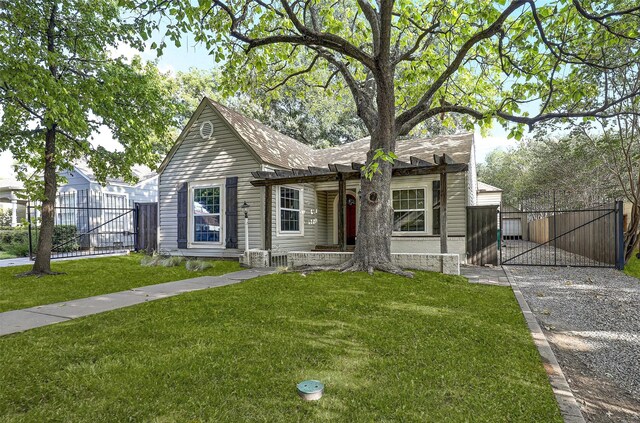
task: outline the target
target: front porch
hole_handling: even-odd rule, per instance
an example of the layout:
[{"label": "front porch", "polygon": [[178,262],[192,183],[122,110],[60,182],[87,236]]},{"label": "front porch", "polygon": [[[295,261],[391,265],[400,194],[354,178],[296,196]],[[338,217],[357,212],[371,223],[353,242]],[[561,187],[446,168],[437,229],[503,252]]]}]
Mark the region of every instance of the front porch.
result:
[{"label": "front porch", "polygon": [[[360,195],[360,162],[349,165],[330,164],[327,168],[317,168],[264,171],[253,172],[252,185],[264,188],[263,250],[274,256],[285,256],[289,251],[331,252],[352,252],[356,245]],[[395,161],[393,170],[392,193],[394,212],[394,232],[391,247],[398,253],[447,253],[450,239],[447,229],[448,175],[466,172],[468,168],[467,164],[455,163],[448,155],[434,156],[434,163],[412,156],[410,162]],[[464,228],[453,241],[456,246],[455,253],[464,253]],[[288,235],[304,239],[304,248],[292,246]],[[458,197],[455,209],[465,210],[464,200]],[[312,210],[303,210],[300,204],[313,201]],[[458,184],[455,191],[465,193]],[[464,222],[457,222],[457,227],[464,226]],[[464,181],[464,176],[456,179]],[[281,231],[286,226],[288,232]],[[292,212],[295,217],[291,223]],[[290,232],[295,228],[299,232]]]}]

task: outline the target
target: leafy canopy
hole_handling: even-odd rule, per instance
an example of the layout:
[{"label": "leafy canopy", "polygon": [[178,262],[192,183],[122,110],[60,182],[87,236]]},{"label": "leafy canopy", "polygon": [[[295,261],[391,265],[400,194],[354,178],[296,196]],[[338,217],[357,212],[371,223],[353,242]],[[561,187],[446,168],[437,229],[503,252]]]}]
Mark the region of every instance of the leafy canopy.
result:
[{"label": "leafy canopy", "polygon": [[[129,62],[123,57],[113,57],[119,46],[126,44],[142,47],[137,31],[123,19],[116,2],[108,0],[73,0],[55,1],[42,0],[26,2],[0,2],[0,46],[0,106],[2,114],[0,122],[0,151],[10,151],[18,163],[18,176],[27,181],[34,172],[39,173],[44,168],[44,143],[47,130],[55,130],[56,140],[55,161],[58,169],[69,169],[74,161],[85,157],[99,179],[104,180],[110,176],[122,176],[132,181],[131,164],[138,163],[153,166],[157,163],[156,144],[167,142],[168,131],[176,115],[175,105],[169,100],[172,88],[152,63],[144,63],[138,57]],[[119,144],[119,151],[114,152],[92,145],[91,138],[100,129],[110,131]],[[33,191],[39,190],[37,185],[29,184]]]},{"label": "leafy canopy", "polygon": [[[203,0],[196,3],[190,1],[120,0],[129,8],[142,8],[141,32],[147,35],[160,28],[160,23],[148,17],[161,15],[169,38],[178,43],[183,32],[193,32],[197,41],[205,44],[214,58],[224,66],[224,89],[232,96],[240,87],[255,86],[279,87],[302,77],[308,83],[327,88],[336,99],[351,93],[360,116],[371,133],[378,122],[382,89],[388,90],[383,77],[385,70],[392,73],[397,135],[407,134],[422,121],[440,115],[445,121],[452,112],[466,116],[467,126],[475,121],[486,127],[494,117],[503,123],[516,122],[511,134],[520,139],[524,126],[551,120],[606,115],[607,110],[620,99],[601,96],[601,82],[584,77],[594,69],[607,70],[624,68],[639,61],[640,7],[632,0],[595,1],[567,0],[536,1],[532,0],[452,0],[348,1],[309,0],[291,3],[285,0]],[[618,55],[621,44],[627,45],[628,55]],[[637,90],[623,96],[636,96]]]}]

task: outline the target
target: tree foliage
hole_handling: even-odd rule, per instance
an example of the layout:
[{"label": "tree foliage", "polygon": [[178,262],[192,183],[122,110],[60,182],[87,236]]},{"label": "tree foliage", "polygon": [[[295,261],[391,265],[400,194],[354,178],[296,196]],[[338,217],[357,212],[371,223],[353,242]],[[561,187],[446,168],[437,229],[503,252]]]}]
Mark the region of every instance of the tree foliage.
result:
[{"label": "tree foliage", "polygon": [[[133,181],[131,165],[137,163],[153,166],[159,161],[153,147],[159,142],[165,142],[176,114],[174,104],[169,101],[171,88],[152,63],[144,63],[138,58],[128,61],[122,57],[112,57],[120,45],[129,44],[142,47],[134,27],[123,19],[116,3],[109,0],[86,1],[82,0],[42,0],[31,2],[0,1],[0,106],[2,110],[0,125],[0,151],[10,151],[18,163],[17,174],[24,181],[32,197],[42,200],[42,226],[36,266],[44,273],[48,272],[54,209],[58,172],[71,168],[73,162],[81,158],[86,160],[98,179],[103,181],[109,176],[120,176]],[[99,130],[109,130],[119,145],[120,151],[111,151],[92,144],[91,138]],[[44,181],[31,176],[44,174]]]},{"label": "tree foliage", "polygon": [[[367,168],[376,160],[379,165],[375,174],[363,174],[358,236],[351,270],[394,270],[390,260],[391,214],[390,191],[393,153],[398,136],[409,134],[420,123],[437,116],[447,121],[454,112],[465,118],[465,124],[487,126],[495,118],[504,123],[513,122],[512,135],[520,139],[525,127],[552,120],[609,115],[612,107],[640,94],[640,88],[612,97],[601,95],[601,80],[590,78],[594,69],[623,71],[640,60],[640,6],[631,0],[614,0],[606,3],[577,0],[556,0],[541,2],[530,0],[459,0],[337,1],[311,0],[291,2],[286,0],[203,0],[196,3],[186,0],[120,0],[128,8],[145,10],[139,21],[141,33],[148,35],[160,28],[159,20],[144,19],[158,14],[169,20],[162,22],[170,39],[177,42],[183,32],[193,32],[196,41],[205,44],[215,59],[224,64],[225,88],[232,93],[242,86],[281,87],[302,77],[307,83],[324,87],[337,99],[350,93],[357,113],[371,137]],[[530,115],[522,107],[532,102],[540,104],[539,111]],[[628,54],[619,55],[621,44]]]},{"label": "tree foliage", "polygon": [[[191,114],[197,107],[203,96],[207,96],[237,110],[246,116],[253,118],[303,143],[319,148],[347,143],[368,135],[366,128],[356,113],[352,98],[348,96],[333,96],[322,87],[313,85],[302,79],[297,79],[290,84],[280,87],[277,93],[272,93],[270,88],[249,86],[241,87],[229,98],[224,87],[227,81],[219,70],[211,70],[191,69],[185,72],[178,72],[175,76],[176,100],[184,106],[183,121],[187,121]],[[460,116],[454,116],[446,121],[436,117],[425,121],[412,131],[413,136],[430,136],[456,132],[463,126]]]}]

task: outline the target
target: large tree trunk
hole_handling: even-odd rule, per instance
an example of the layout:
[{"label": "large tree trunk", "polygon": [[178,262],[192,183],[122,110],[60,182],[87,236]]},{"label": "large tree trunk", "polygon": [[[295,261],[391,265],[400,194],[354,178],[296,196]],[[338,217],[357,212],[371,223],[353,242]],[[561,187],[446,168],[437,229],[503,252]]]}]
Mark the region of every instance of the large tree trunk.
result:
[{"label": "large tree trunk", "polygon": [[[408,276],[412,276],[411,272],[404,272],[391,262],[392,209],[391,192],[392,164],[388,161],[378,160],[378,170],[370,180],[363,174],[361,178],[360,212],[356,245],[353,258],[347,265],[346,270],[373,272],[377,270]],[[377,123],[371,134],[370,150],[367,155],[367,164],[371,163],[377,150],[382,149],[385,153],[394,152],[396,143],[394,79],[392,69],[382,67],[376,81]]]},{"label": "large tree trunk", "polygon": [[52,274],[50,265],[55,215],[55,203],[57,187],[55,156],[55,144],[56,126],[54,125],[46,131],[45,148],[44,187],[44,200],[42,204],[41,217],[41,222],[36,257],[31,273],[37,275]]},{"label": "large tree trunk", "polygon": [[[391,253],[392,211],[390,193],[392,166],[387,162],[381,162],[379,167],[380,173],[376,173],[371,180],[363,176],[361,179],[360,212],[357,237],[352,266],[352,270],[367,271],[371,273],[374,269],[386,270],[391,267]],[[370,151],[367,158],[369,163],[374,153]]]}]

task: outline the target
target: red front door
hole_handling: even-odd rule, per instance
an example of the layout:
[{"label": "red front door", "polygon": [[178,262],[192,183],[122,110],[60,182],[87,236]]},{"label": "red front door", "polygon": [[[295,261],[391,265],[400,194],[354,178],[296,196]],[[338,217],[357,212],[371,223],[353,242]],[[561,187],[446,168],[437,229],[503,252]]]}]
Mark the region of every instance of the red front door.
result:
[{"label": "red front door", "polygon": [[347,194],[346,199],[346,237],[347,245],[355,245],[356,237],[356,200],[353,195]]}]

